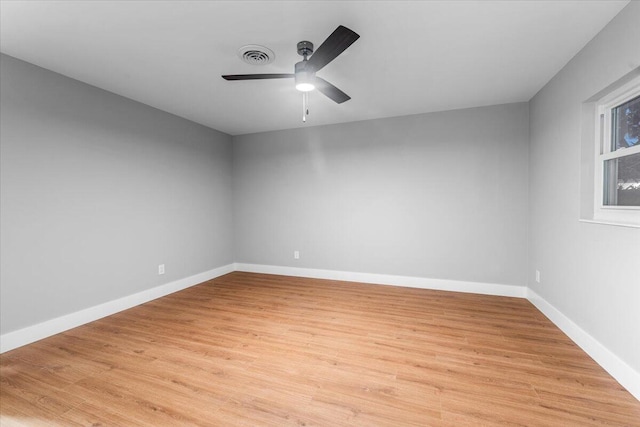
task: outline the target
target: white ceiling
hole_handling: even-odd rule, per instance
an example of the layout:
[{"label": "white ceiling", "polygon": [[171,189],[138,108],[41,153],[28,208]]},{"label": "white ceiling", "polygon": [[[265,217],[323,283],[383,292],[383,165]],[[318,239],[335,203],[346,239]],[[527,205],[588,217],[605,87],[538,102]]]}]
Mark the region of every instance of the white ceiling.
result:
[{"label": "white ceiling", "polygon": [[[253,1],[1,1],[0,46],[1,52],[233,135],[273,130],[523,101],[528,100],[629,2],[622,1]],[[362,36],[348,50],[317,74],[352,96],[351,100],[339,106],[315,91],[310,98],[311,113],[305,126],[302,122],[301,94],[295,90],[292,80],[227,82],[220,74],[263,73],[291,73],[297,60],[296,42],[307,39],[317,46],[341,23]],[[245,65],[236,54],[237,49],[249,43],[267,46],[277,54],[274,63],[265,66]]]}]

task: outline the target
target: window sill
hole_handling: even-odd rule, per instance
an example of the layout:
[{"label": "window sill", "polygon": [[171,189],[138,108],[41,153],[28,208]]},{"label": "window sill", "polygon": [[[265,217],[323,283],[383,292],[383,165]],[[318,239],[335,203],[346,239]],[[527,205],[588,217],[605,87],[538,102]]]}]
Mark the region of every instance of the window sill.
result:
[{"label": "window sill", "polygon": [[579,219],[579,222],[595,224],[606,225],[623,227],[634,228],[640,228],[640,224],[629,223],[600,220],[583,219]]}]

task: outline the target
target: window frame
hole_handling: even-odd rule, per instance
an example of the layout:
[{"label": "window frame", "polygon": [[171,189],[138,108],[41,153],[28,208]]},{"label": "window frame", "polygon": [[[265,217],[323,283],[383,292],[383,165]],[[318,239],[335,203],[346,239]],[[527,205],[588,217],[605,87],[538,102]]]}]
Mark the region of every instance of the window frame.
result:
[{"label": "window frame", "polygon": [[595,166],[594,173],[594,220],[604,221],[623,224],[640,225],[640,206],[621,206],[604,204],[604,188],[605,184],[604,169],[605,161],[629,156],[640,153],[640,145],[616,150],[612,150],[612,110],[630,100],[640,96],[640,77],[636,77],[626,84],[603,97],[597,103],[595,123],[596,125],[594,151]]}]

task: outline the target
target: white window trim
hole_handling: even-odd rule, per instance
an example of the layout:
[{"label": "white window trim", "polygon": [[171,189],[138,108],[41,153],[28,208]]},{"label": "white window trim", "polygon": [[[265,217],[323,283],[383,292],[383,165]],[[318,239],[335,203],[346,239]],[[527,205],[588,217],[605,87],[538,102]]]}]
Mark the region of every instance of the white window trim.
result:
[{"label": "white window trim", "polygon": [[628,100],[640,95],[640,77],[637,77],[599,100],[596,108],[595,131],[595,141],[594,148],[595,152],[594,195],[594,221],[604,223],[636,226],[640,225],[640,206],[611,206],[603,204],[604,170],[604,161],[633,154],[640,153],[640,145],[611,152],[611,110]]}]

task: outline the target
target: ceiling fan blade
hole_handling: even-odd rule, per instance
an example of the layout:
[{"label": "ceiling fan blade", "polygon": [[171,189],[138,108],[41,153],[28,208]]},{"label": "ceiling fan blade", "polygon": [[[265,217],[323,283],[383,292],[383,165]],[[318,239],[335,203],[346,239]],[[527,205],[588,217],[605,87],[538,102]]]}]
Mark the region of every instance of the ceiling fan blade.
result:
[{"label": "ceiling fan blade", "polygon": [[308,61],[307,67],[311,67],[315,72],[321,69],[333,60],[357,40],[360,36],[356,33],[346,27],[340,25],[314,52]]},{"label": "ceiling fan blade", "polygon": [[322,78],[316,77],[315,80],[315,85],[318,90],[326,96],[334,101],[339,104],[340,104],[351,99],[348,95],[333,85]]},{"label": "ceiling fan blade", "polygon": [[272,79],[289,78],[293,78],[296,76],[293,74],[241,74],[239,75],[222,75],[222,78],[229,81],[234,80],[253,80]]}]

